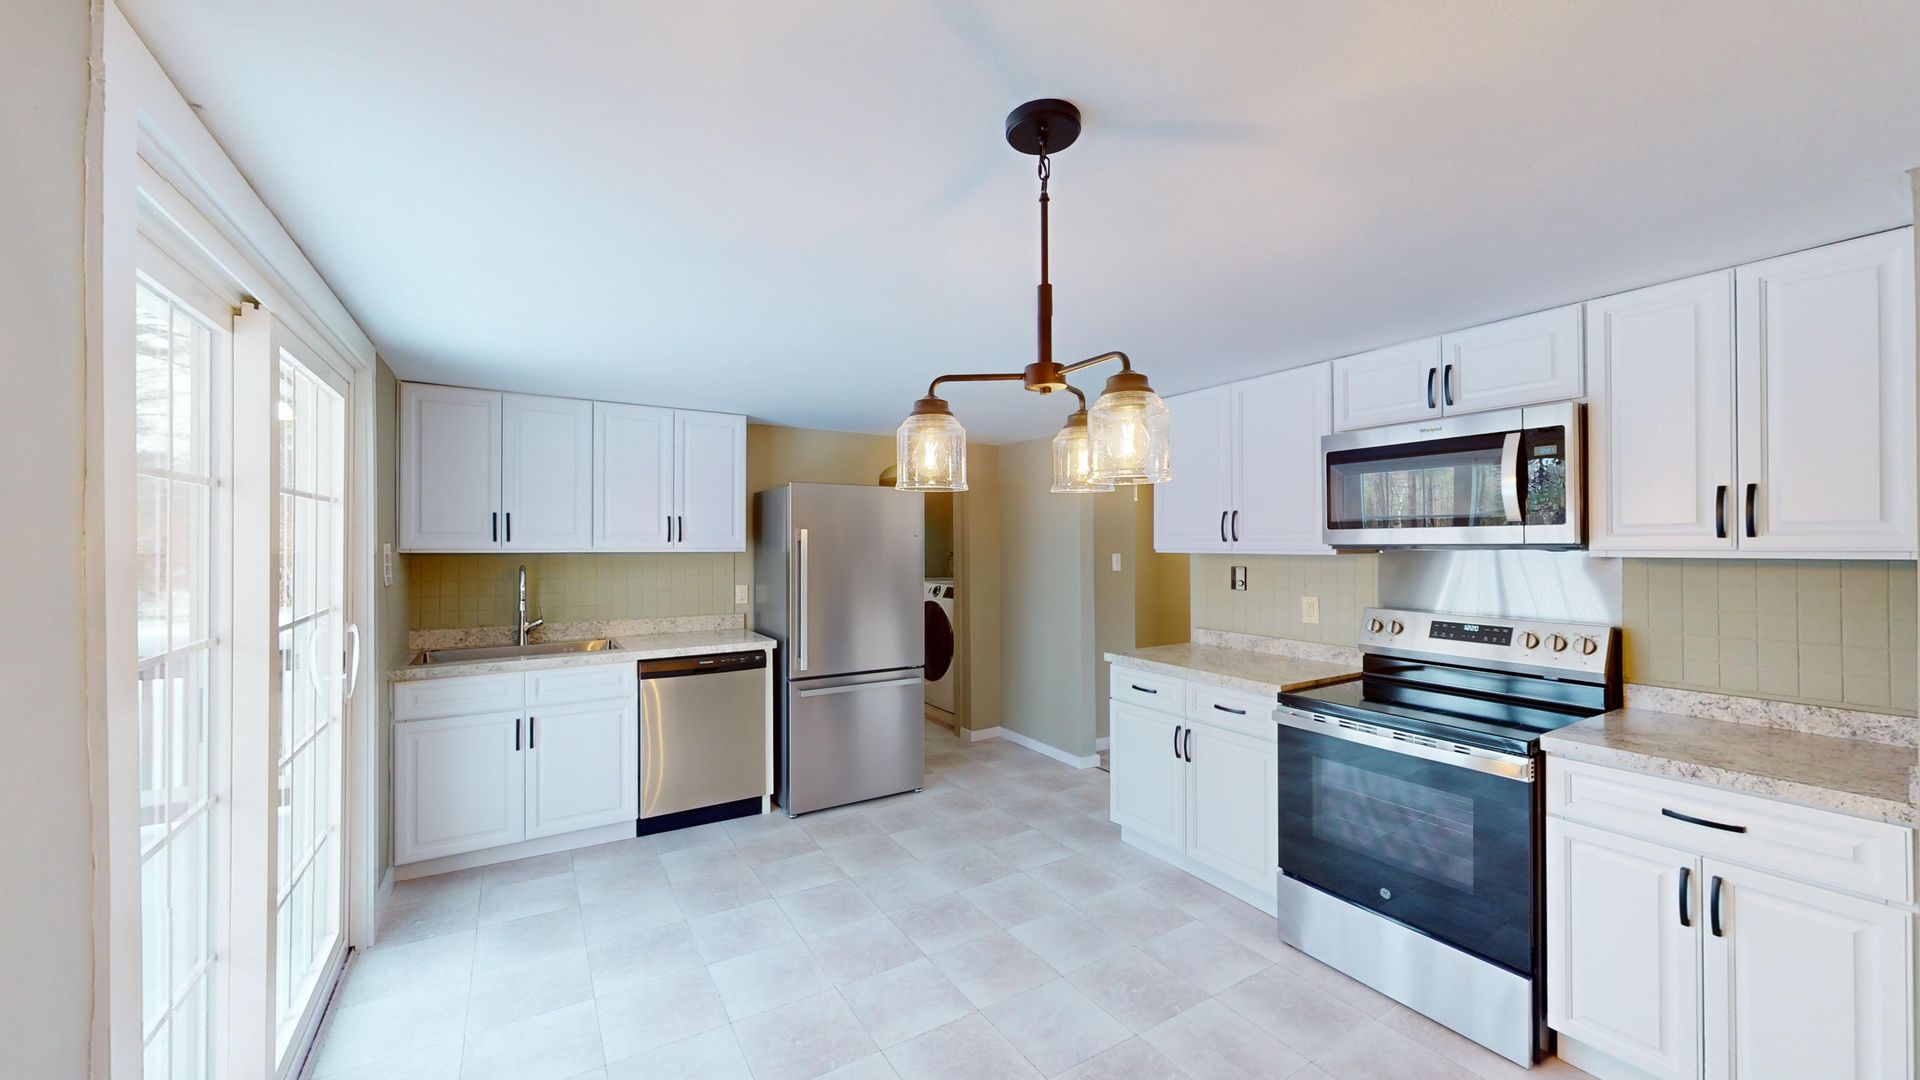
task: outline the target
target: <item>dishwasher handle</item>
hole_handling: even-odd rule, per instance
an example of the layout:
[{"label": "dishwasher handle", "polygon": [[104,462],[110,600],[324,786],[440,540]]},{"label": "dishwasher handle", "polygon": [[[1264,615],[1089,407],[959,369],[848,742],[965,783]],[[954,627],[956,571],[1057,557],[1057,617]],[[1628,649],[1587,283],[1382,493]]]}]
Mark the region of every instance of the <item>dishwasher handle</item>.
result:
[{"label": "dishwasher handle", "polygon": [[740,652],[643,660],[639,661],[639,678],[643,680],[748,671],[765,669],[768,665],[766,650],[756,650],[749,652]]}]

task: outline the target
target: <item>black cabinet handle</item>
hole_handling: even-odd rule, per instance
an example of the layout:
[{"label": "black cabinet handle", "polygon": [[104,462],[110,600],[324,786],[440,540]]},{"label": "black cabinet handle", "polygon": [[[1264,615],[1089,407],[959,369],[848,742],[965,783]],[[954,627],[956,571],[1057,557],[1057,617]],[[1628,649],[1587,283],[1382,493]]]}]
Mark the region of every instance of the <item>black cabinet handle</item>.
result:
[{"label": "black cabinet handle", "polygon": [[1743,825],[1735,825],[1717,822],[1680,813],[1663,807],[1661,814],[1666,817],[1692,824],[1733,833],[1745,833],[1748,828]]},{"label": "black cabinet handle", "polygon": [[1710,931],[1714,937],[1724,937],[1721,913],[1721,901],[1723,878],[1718,875],[1712,875],[1710,885],[1709,913],[1710,917]]},{"label": "black cabinet handle", "polygon": [[515,744],[514,748],[517,753],[521,750],[521,720],[516,717],[515,726]]},{"label": "black cabinet handle", "polygon": [[1442,384],[1444,404],[1449,407],[1454,405],[1452,389],[1452,373],[1454,365],[1450,364],[1445,365],[1445,370],[1442,379]]},{"label": "black cabinet handle", "polygon": [[505,536],[506,542],[511,543],[512,534],[511,525],[511,512],[505,513]]},{"label": "black cabinet handle", "polygon": [[527,746],[529,750],[533,750],[535,747],[537,717],[528,717],[528,733]]},{"label": "black cabinet handle", "polygon": [[1757,483],[1748,483],[1745,502],[1746,516],[1745,535],[1750,538],[1757,537],[1757,528],[1755,518],[1757,494]]},{"label": "black cabinet handle", "polygon": [[1184,759],[1187,763],[1191,763],[1191,739],[1192,729],[1188,728],[1185,733],[1184,746]]},{"label": "black cabinet handle", "polygon": [[1234,542],[1239,542],[1238,519],[1240,511],[1234,510],[1231,515],[1231,535]]},{"label": "black cabinet handle", "polygon": [[1239,708],[1233,708],[1215,703],[1212,707],[1216,710],[1236,715],[1243,716],[1247,715],[1247,710]]},{"label": "black cabinet handle", "polygon": [[676,520],[679,542],[684,543],[685,539],[684,516],[676,516]]},{"label": "black cabinet handle", "polygon": [[1227,524],[1229,515],[1229,511],[1223,510],[1220,516],[1220,523],[1219,527],[1220,539],[1222,543],[1228,542],[1227,531]]},{"label": "black cabinet handle", "polygon": [[1683,927],[1691,927],[1689,907],[1690,868],[1682,866],[1680,870],[1678,897],[1679,923]]},{"label": "black cabinet handle", "polygon": [[1152,695],[1157,695],[1159,691],[1156,689],[1144,687],[1137,684],[1130,684],[1131,688],[1136,691]]},{"label": "black cabinet handle", "polygon": [[1180,756],[1180,745],[1182,726],[1176,725],[1173,736],[1173,753],[1177,760]]},{"label": "black cabinet handle", "polygon": [[492,541],[497,543],[500,539],[499,528],[499,513],[496,511],[491,514],[491,537]]},{"label": "black cabinet handle", "polygon": [[1437,407],[1435,397],[1435,381],[1438,369],[1430,367],[1427,388],[1427,406],[1430,411]]},{"label": "black cabinet handle", "polygon": [[1728,491],[1727,485],[1719,485],[1716,490],[1716,538],[1727,538],[1726,513],[1726,506]]}]

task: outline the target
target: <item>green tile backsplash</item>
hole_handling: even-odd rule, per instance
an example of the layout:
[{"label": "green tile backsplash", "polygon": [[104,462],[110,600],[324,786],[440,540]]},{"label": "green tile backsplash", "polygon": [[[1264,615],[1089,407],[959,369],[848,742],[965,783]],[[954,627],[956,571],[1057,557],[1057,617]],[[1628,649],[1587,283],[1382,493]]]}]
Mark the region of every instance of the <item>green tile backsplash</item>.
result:
[{"label": "green tile backsplash", "polygon": [[1623,563],[1625,676],[1632,682],[1887,712],[1914,713],[1916,706],[1916,576],[1913,562],[1837,561],[1628,559]]},{"label": "green tile backsplash", "polygon": [[517,567],[527,565],[530,617],[543,617],[552,622],[728,614],[740,612],[733,602],[736,556],[728,553],[577,553],[513,555],[479,554],[407,555],[410,629],[425,630],[510,625],[516,616]]},{"label": "green tile backsplash", "polygon": [[[1351,646],[1356,643],[1362,611],[1378,603],[1378,555],[1311,556],[1194,556],[1190,563],[1191,620],[1194,627]],[[1309,624],[1300,621],[1300,599],[1304,596],[1319,597],[1319,623]],[[1248,590],[1236,591],[1229,588],[1229,568],[1236,565],[1248,566]]]}]

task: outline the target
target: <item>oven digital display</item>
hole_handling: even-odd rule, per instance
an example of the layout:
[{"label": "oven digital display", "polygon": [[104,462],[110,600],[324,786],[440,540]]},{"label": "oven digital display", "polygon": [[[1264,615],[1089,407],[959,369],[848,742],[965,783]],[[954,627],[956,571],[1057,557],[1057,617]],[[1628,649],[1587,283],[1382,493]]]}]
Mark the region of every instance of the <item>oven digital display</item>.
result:
[{"label": "oven digital display", "polygon": [[1513,627],[1473,623],[1465,623],[1435,620],[1430,625],[1429,638],[1472,642],[1506,647],[1512,643]]}]

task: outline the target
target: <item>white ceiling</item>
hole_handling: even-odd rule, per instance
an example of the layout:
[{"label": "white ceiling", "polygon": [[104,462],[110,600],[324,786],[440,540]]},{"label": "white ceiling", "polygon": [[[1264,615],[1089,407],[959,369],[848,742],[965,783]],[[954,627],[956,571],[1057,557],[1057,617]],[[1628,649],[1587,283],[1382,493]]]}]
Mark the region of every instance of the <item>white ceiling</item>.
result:
[{"label": "white ceiling", "polygon": [[[889,432],[935,373],[1016,369],[1033,358],[1034,163],[1002,142],[1003,115],[1029,97],[1066,96],[1086,113],[1082,141],[1055,160],[1053,223],[1057,356],[1125,349],[1163,393],[1178,392],[1910,222],[1906,170],[1920,164],[1920,3],[1853,0],[1842,6],[1751,0],[1148,3],[1123,0],[715,0],[666,6],[628,0],[266,3],[255,0],[121,0],[124,10],[212,130],[402,377],[749,413],[770,423]],[[975,436],[992,442],[1050,434],[1067,406],[1007,387],[958,387],[948,397]]]}]

